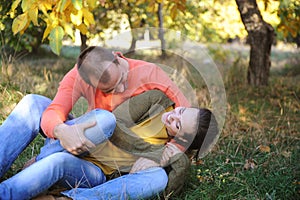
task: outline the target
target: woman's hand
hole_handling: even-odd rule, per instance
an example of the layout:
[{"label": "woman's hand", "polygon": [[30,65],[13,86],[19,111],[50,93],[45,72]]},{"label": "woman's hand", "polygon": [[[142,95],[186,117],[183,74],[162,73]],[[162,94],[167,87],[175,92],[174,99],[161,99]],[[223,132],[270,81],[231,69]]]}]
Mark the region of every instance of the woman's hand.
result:
[{"label": "woman's hand", "polygon": [[162,158],[160,162],[160,165],[163,167],[167,166],[170,160],[170,158],[174,156],[179,153],[183,153],[182,152],[174,143],[168,142],[170,143],[167,143],[162,155]]},{"label": "woman's hand", "polygon": [[142,157],[140,157],[134,164],[131,169],[130,172],[130,173],[134,173],[138,171],[144,170],[152,167],[156,167],[160,165],[159,164],[152,160]]}]

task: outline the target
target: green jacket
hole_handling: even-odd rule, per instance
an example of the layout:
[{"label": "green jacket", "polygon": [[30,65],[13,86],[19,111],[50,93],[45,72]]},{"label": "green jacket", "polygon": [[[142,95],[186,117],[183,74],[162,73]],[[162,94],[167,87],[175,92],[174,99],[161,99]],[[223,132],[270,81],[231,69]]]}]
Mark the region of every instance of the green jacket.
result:
[{"label": "green jacket", "polygon": [[[144,93],[131,98],[120,105],[116,108],[113,112],[116,117],[117,121],[117,125],[113,135],[110,140],[112,143],[123,150],[140,157],[144,157],[152,160],[160,164],[162,153],[165,147],[164,145],[156,145],[146,142],[130,130],[130,126],[131,127],[142,122],[152,116],[156,114],[161,112],[165,112],[165,109],[175,104],[165,95],[165,94],[158,90],[152,90]],[[183,187],[186,174],[190,165],[190,161],[184,152],[183,154],[178,154],[171,158],[169,163],[168,170],[168,175],[169,181],[166,190],[167,195],[171,194],[175,194],[179,192]]]}]

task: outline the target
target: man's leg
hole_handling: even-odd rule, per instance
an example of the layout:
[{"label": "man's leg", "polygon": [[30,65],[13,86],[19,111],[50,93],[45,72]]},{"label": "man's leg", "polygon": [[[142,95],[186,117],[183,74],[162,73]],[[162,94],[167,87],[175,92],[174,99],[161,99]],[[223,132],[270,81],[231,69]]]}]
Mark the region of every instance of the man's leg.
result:
[{"label": "man's leg", "polygon": [[[85,129],[85,133],[86,137],[96,145],[100,144],[109,139],[112,135],[116,125],[116,120],[114,115],[110,112],[105,110],[99,109],[95,109],[77,118],[67,121],[66,124],[71,125],[76,124],[93,121],[95,121],[98,123],[96,125],[86,130]],[[66,150],[60,145],[60,141],[48,138],[47,138],[45,142],[45,145],[41,148],[41,152],[40,153],[36,158],[36,160],[40,160],[56,152],[66,152]]]},{"label": "man's leg", "polygon": [[69,153],[58,152],[60,153],[55,153],[33,164],[27,168],[23,170],[14,176],[8,179],[0,184],[0,199],[29,199],[38,195],[52,186],[53,184],[58,183],[63,186],[67,188],[75,188],[79,187],[84,188],[94,187],[95,186],[103,183],[106,181],[106,177],[100,168],[90,162],[79,158]]},{"label": "man's leg", "polygon": [[106,199],[113,200],[140,199],[146,199],[153,196],[157,195],[164,190],[166,186],[168,181],[168,177],[164,169],[159,167],[154,167],[146,170],[140,171],[136,173],[125,175],[115,179],[109,181],[98,186],[91,188],[75,188],[69,191],[63,192],[63,194],[73,199],[80,200],[86,199],[93,200],[99,199],[108,200]]},{"label": "man's leg", "polygon": [[29,144],[37,135],[40,129],[40,120],[43,112],[51,102],[51,100],[45,97],[39,95],[29,94],[24,97],[17,105],[8,117],[3,123],[0,127],[0,177],[2,177],[9,168],[14,161],[18,156]]}]

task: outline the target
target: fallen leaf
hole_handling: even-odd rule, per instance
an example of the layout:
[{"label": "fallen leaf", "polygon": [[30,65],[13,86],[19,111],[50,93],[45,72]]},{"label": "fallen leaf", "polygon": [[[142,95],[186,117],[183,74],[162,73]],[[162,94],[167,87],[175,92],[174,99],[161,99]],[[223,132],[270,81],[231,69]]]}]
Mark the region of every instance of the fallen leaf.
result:
[{"label": "fallen leaf", "polygon": [[239,105],[239,113],[241,114],[245,114],[247,109],[244,107]]},{"label": "fallen leaf", "polygon": [[198,178],[199,182],[205,182],[205,177],[198,175],[197,176],[197,180]]},{"label": "fallen leaf", "polygon": [[256,165],[253,159],[249,159],[245,161],[247,162],[244,164],[244,169],[246,170],[253,169],[257,166]]},{"label": "fallen leaf", "polygon": [[291,152],[287,151],[284,151],[281,153],[284,157],[289,158],[291,156]]},{"label": "fallen leaf", "polygon": [[204,161],[200,159],[196,161],[196,165],[200,165],[204,164]]},{"label": "fallen leaf", "polygon": [[260,152],[265,153],[269,153],[271,149],[270,148],[269,146],[261,145],[259,147]]}]

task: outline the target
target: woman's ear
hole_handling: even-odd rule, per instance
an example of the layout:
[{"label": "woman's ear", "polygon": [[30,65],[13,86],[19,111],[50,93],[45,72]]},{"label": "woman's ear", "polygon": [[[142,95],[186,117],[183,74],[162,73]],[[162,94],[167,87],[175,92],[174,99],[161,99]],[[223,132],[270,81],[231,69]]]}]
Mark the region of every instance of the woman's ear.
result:
[{"label": "woman's ear", "polygon": [[177,137],[177,139],[183,141],[181,142],[187,143],[188,141],[188,140],[182,137]]}]

